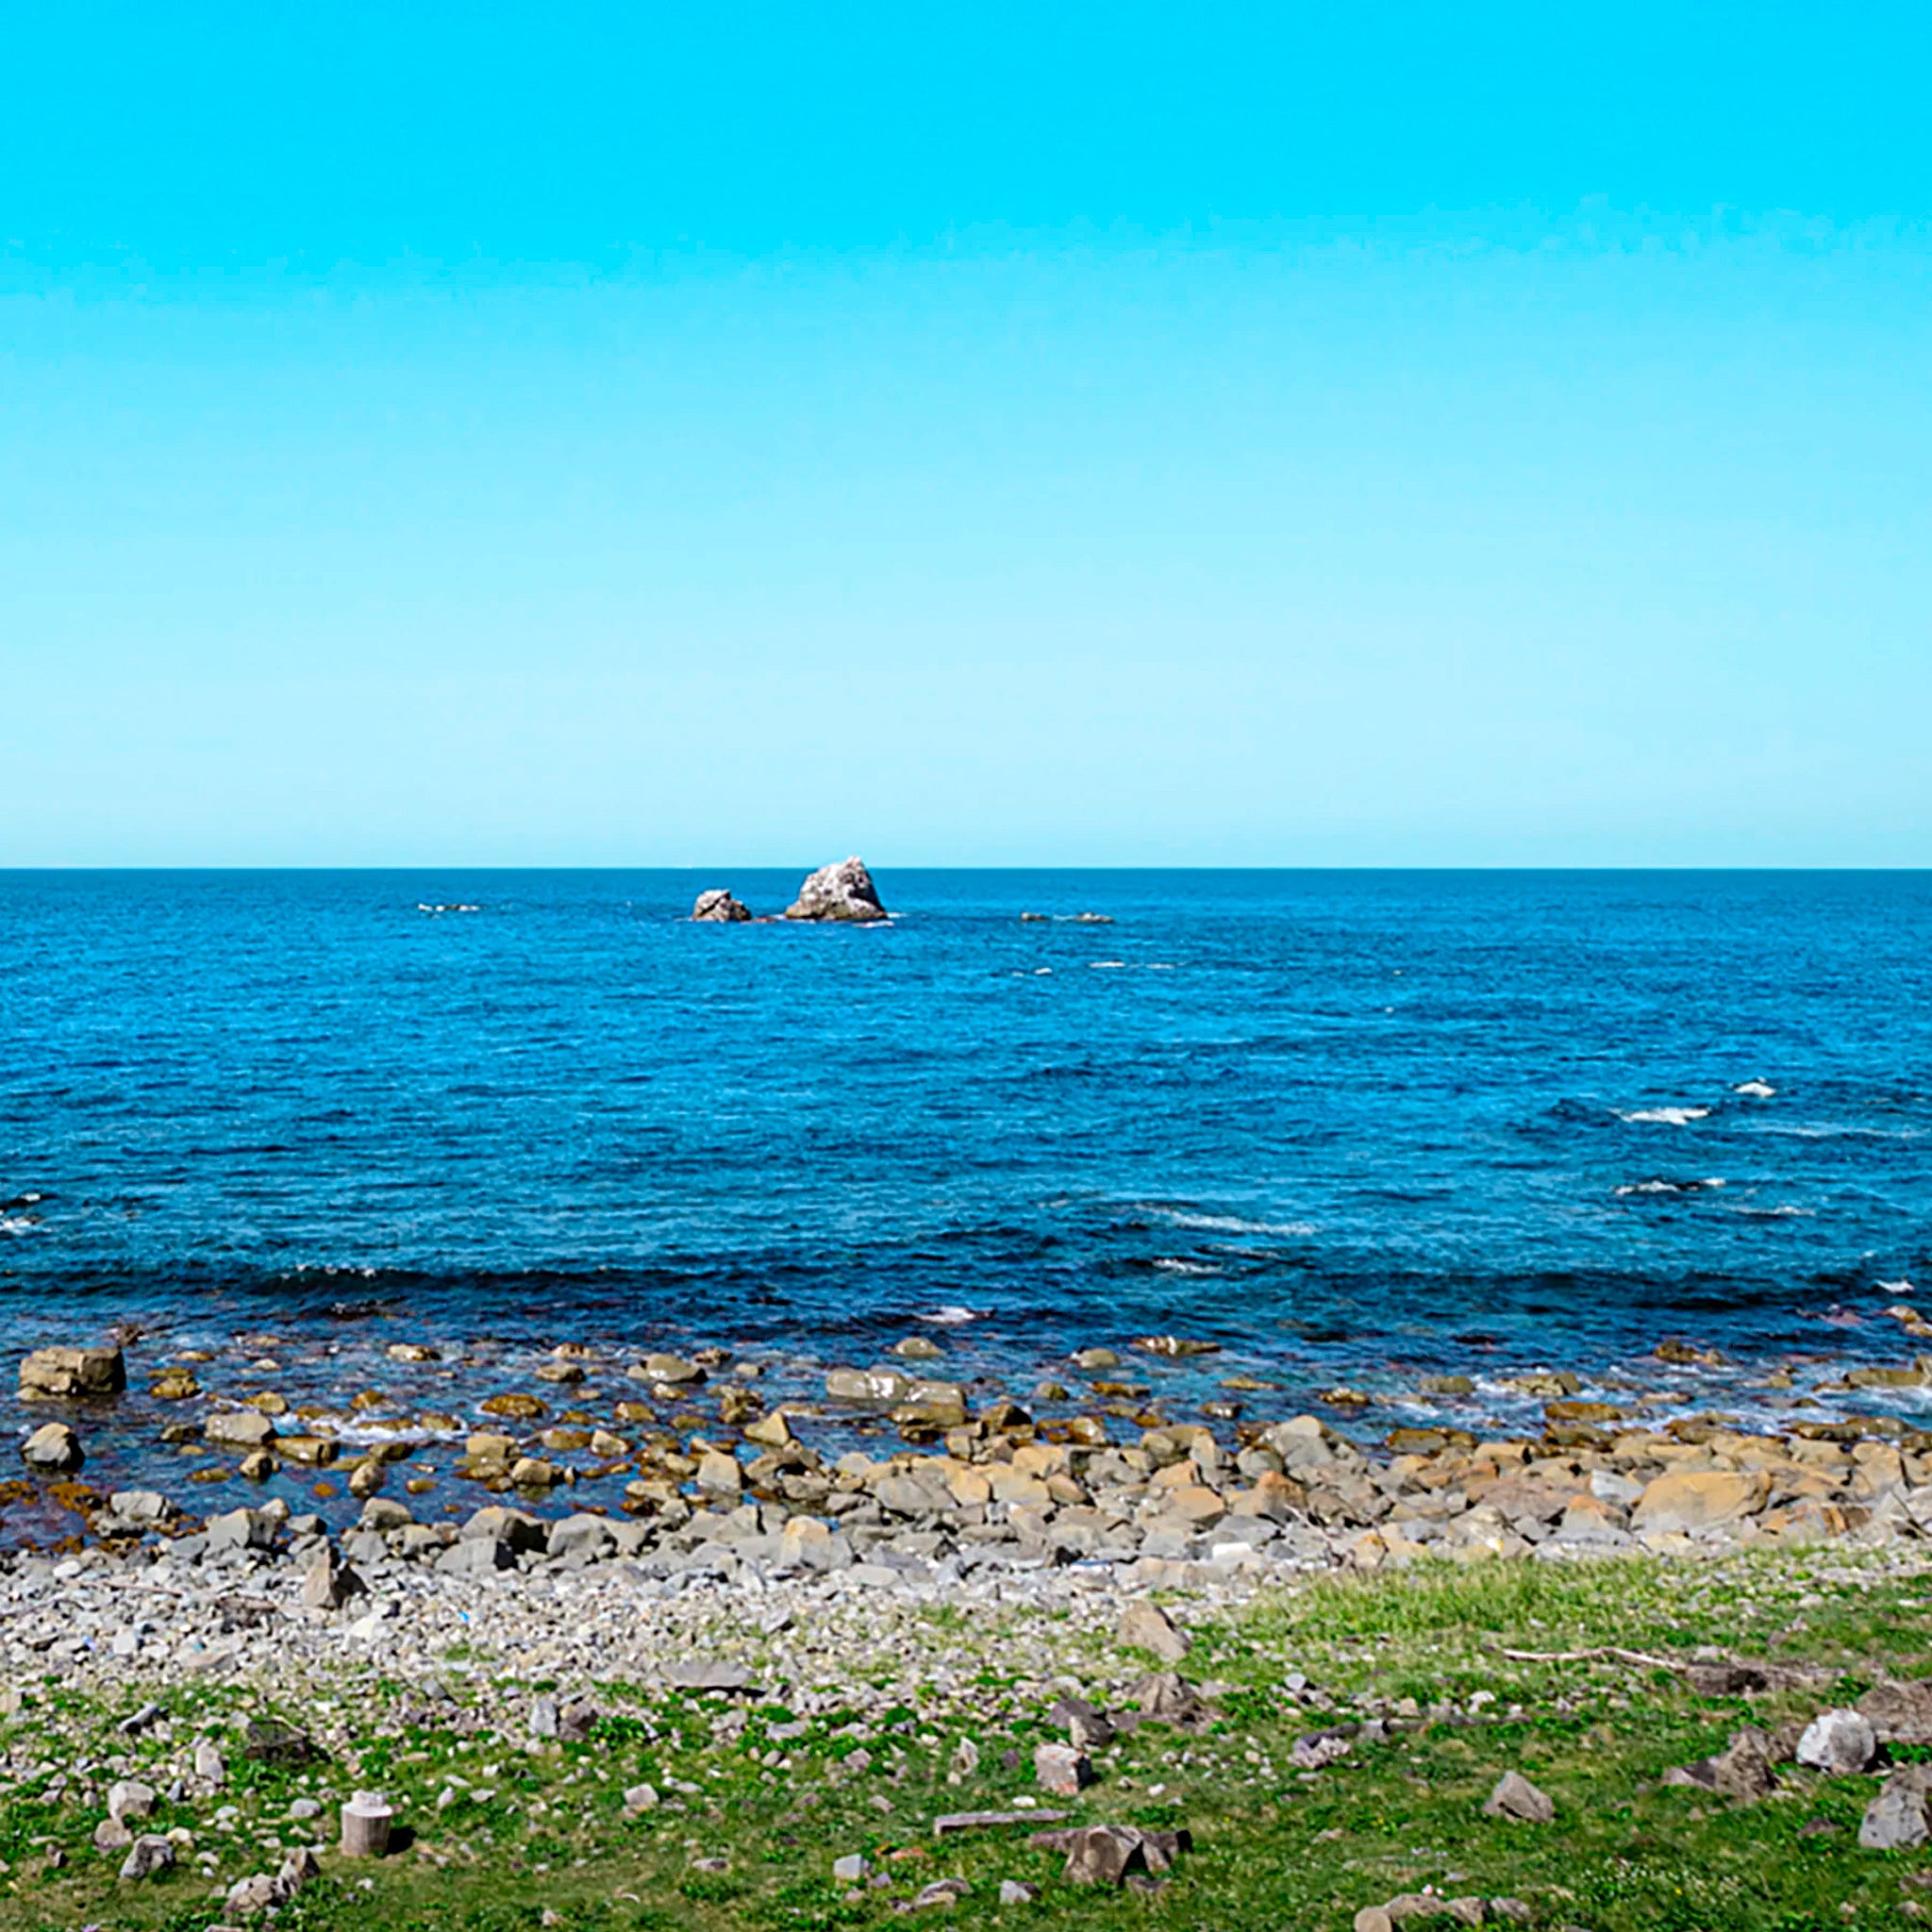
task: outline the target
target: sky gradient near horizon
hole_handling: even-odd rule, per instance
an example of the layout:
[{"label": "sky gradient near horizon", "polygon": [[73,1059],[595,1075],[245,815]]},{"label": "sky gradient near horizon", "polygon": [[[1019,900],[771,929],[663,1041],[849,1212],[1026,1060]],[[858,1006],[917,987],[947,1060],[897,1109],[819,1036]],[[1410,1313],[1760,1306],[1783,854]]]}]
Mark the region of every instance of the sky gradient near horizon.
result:
[{"label": "sky gradient near horizon", "polygon": [[1908,8],[70,8],[14,20],[0,84],[0,658],[10,710],[0,780],[0,864],[806,864],[858,849],[876,864],[1932,864],[1932,137],[1921,102],[1932,18]]}]

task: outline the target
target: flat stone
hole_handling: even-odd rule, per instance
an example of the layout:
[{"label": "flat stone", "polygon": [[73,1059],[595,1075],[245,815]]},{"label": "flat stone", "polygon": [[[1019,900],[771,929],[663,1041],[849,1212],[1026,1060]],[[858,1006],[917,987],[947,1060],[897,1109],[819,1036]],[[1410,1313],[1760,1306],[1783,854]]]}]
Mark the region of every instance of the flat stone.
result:
[{"label": "flat stone", "polygon": [[220,1446],[246,1450],[263,1448],[275,1441],[276,1434],[273,1420],[252,1407],[228,1411],[217,1411],[207,1416],[203,1423],[203,1434],[208,1441]]},{"label": "flat stone", "polygon": [[1062,1821],[1068,1814],[1062,1811],[1041,1807],[1028,1810],[990,1810],[942,1814],[933,1819],[932,1829],[934,1836],[945,1836],[970,1831],[1023,1825],[1038,1826]]},{"label": "flat stone", "polygon": [[753,1674],[747,1667],[737,1662],[694,1657],[683,1659],[669,1666],[664,1674],[666,1682],[675,1688],[708,1692],[731,1694],[749,1690],[753,1684]]},{"label": "flat stone", "polygon": [[1661,1475],[1648,1483],[1631,1513],[1633,1530],[1651,1534],[1689,1533],[1734,1522],[1761,1508],[1770,1492],[1769,1478],[1764,1472],[1691,1471]]}]

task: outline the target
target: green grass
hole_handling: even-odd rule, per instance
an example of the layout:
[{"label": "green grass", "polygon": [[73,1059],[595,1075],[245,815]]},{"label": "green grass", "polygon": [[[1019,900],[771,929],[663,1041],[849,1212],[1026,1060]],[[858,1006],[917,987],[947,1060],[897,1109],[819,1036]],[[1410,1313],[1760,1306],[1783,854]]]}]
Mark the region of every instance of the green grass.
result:
[{"label": "green grass", "polygon": [[[1749,1808],[1659,1782],[1666,1769],[1721,1747],[1738,1724],[1789,1724],[1880,1676],[1932,1674],[1932,1577],[1890,1574],[1876,1561],[1814,1553],[1707,1565],[1484,1566],[1337,1582],[1267,1599],[1199,1635],[1185,1674],[1222,1684],[1213,1728],[1191,1736],[1147,1726],[1100,1757],[1101,1780],[1074,1805],[1078,1818],[1191,1828],[1196,1845],[1156,1896],[1071,1889],[1022,1831],[934,1841],[935,1812],[1002,1806],[1031,1790],[1030,1757],[1042,1712],[1008,1702],[997,1619],[934,1617],[933,1636],[985,1662],[983,1716],[909,1703],[873,1716],[854,1738],[852,1710],[801,1718],[776,1700],[740,1712],[724,1701],[602,1686],[603,1719],[585,1744],[543,1747],[396,1721],[410,1696],[392,1686],[342,1687],[354,1760],[288,1771],[236,1763],[233,1790],[157,1818],[222,1851],[222,1882],[276,1863],[262,1839],[297,1795],[336,1802],[357,1785],[386,1789],[418,1842],[366,1870],[337,1860],[277,1921],[289,1932],[519,1932],[558,1928],[824,1928],[900,1924],[892,1905],[941,1875],[970,1882],[965,1901],[914,1919],[1041,1928],[1128,1926],[1191,1932],[1315,1932],[1348,1927],[1357,1907],[1420,1888],[1526,1900],[1538,1924],[1621,1932],[1801,1932],[1917,1924],[1932,1854],[1861,1852],[1856,1827],[1876,1780],[1823,1778],[1787,1767],[1781,1794]],[[112,1770],[102,1764],[92,1798],[0,1794],[0,1928],[121,1927],[195,1932],[223,1917],[190,1853],[170,1878],[128,1888],[89,1842]],[[133,1774],[182,1757],[185,1724],[172,1744],[113,1733],[122,1715],[52,1686],[4,1724],[7,1744],[58,1759],[125,1757]],[[1700,1649],[1818,1667],[1817,1688],[1746,1700],[1699,1698],[1672,1672],[1602,1658],[1553,1663],[1507,1658],[1505,1649],[1557,1653],[1608,1644],[1686,1660]],[[1399,1720],[1387,1738],[1312,1775],[1293,1768],[1293,1739],[1329,1723],[1375,1715]],[[1547,1790],[1559,1808],[1546,1828],[1485,1819],[1480,1801],[1510,1766]],[[166,1701],[186,1719],[264,1713],[239,1690],[175,1692]],[[834,1857],[863,1851],[892,1881],[852,1899],[829,1875]],[[1120,1658],[1056,1623],[1072,1674],[1119,1675]],[[623,1788],[645,1779],[671,1802],[636,1819],[623,1813]],[[1039,1904],[999,1907],[1001,1877],[1039,1884]],[[978,1771],[948,1782],[962,1734],[977,1744]],[[220,1802],[240,1807],[233,1836],[212,1829]]]}]

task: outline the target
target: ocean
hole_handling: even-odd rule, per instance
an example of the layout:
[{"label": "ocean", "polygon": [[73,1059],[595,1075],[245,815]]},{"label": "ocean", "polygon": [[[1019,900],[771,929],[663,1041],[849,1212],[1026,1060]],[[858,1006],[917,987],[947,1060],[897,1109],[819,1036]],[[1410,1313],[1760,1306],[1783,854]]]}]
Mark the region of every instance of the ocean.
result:
[{"label": "ocean", "polygon": [[[1932,873],[877,872],[890,926],[691,925],[696,892],[722,885],[762,912],[791,900],[804,865],[785,871],[0,873],[0,1341],[9,1349],[128,1333],[132,1392],[92,1429],[91,1480],[156,1479],[158,1417],[143,1374],[188,1351],[211,1393],[272,1384],[324,1407],[397,1385],[391,1343],[438,1346],[434,1387],[394,1397],[475,1424],[478,1403],[564,1342],[609,1362],[710,1345],[761,1364],[768,1393],[816,1394],[827,1364],[871,1362],[909,1333],[938,1340],[946,1375],[1069,1414],[1094,1403],[1068,1364],[1075,1348],[1111,1346],[1137,1391],[1114,1408],[1184,1415],[1213,1399],[1259,1417],[1296,1412],[1341,1386],[1371,1398],[1323,1412],[1365,1436],[1436,1419],[1478,1430],[1523,1422],[1514,1373],[1557,1367],[1615,1398],[1781,1415],[1854,1363],[1910,1359],[1895,1309],[1932,1279]],[[1219,1345],[1211,1356],[1137,1356],[1134,1340],[1169,1334]],[[1706,1367],[1654,1358],[1666,1338],[1724,1357]],[[1915,1413],[1918,1390],[1833,1399]],[[1426,1396],[1423,1376],[1469,1374],[1469,1395]]]}]

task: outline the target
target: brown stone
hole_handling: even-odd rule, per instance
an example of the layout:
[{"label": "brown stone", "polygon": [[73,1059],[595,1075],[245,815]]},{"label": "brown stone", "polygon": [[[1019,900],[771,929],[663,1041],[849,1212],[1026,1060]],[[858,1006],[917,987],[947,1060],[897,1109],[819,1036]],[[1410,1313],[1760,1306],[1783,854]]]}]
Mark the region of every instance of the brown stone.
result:
[{"label": "brown stone", "polygon": [[120,1348],[93,1349],[55,1346],[33,1351],[24,1358],[18,1377],[22,1397],[100,1397],[114,1394],[125,1388],[125,1359]]},{"label": "brown stone", "polygon": [[1632,1513],[1632,1527],[1640,1532],[1687,1532],[1735,1522],[1761,1508],[1769,1494],[1769,1480],[1763,1472],[1734,1472],[1707,1470],[1671,1474],[1655,1478],[1646,1486]]}]

